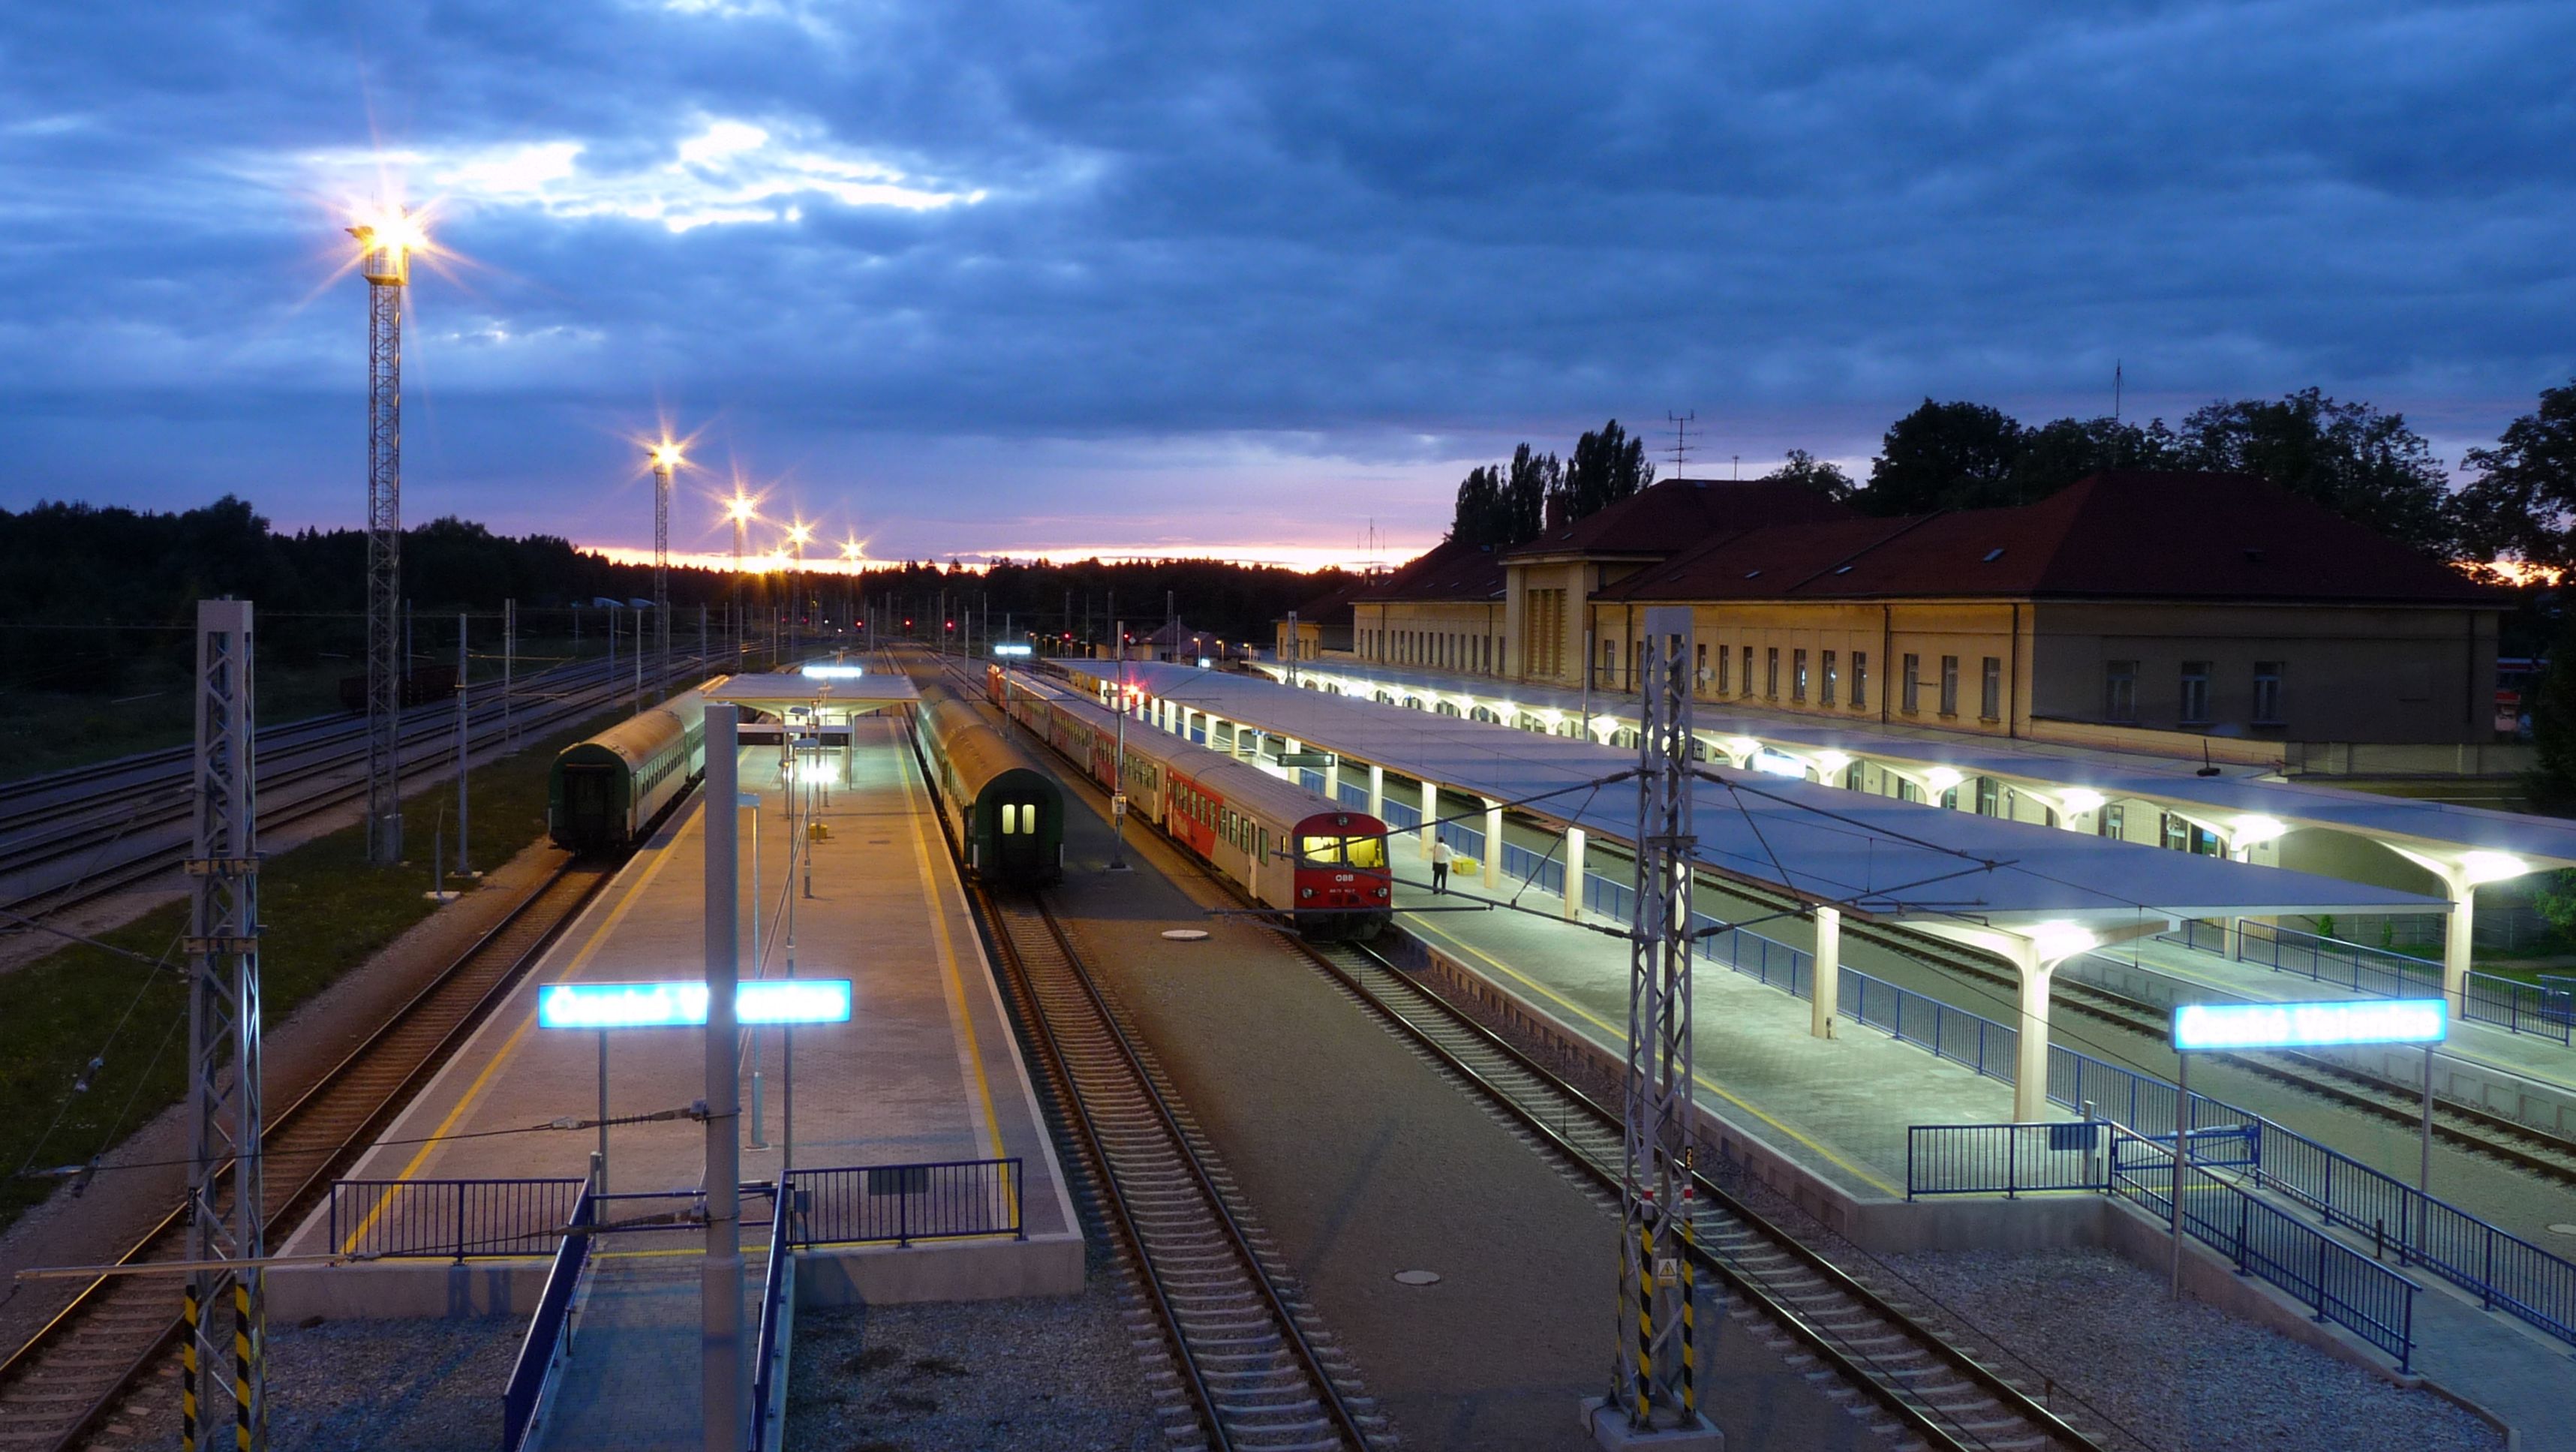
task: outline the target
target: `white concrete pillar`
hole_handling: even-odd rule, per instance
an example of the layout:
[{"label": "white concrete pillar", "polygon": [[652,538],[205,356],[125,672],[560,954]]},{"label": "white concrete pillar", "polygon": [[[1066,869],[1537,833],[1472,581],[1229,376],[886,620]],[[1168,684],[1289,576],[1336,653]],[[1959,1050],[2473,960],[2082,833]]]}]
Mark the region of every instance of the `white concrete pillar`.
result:
[{"label": "white concrete pillar", "polygon": [[2465,979],[2471,968],[2474,915],[2474,887],[2456,876],[2445,883],[2453,906],[2446,923],[2443,977],[2443,992],[2450,1005],[2450,1013],[2454,1019],[2465,1018]]},{"label": "white concrete pillar", "polygon": [[1437,838],[1436,822],[1439,815],[1437,784],[1427,780],[1422,783],[1421,803],[1422,823],[1419,830],[1421,847],[1427,858]]},{"label": "white concrete pillar", "polygon": [[1368,769],[1368,814],[1384,822],[1384,770],[1381,765],[1372,763]]},{"label": "white concrete pillar", "polygon": [[1342,804],[1340,793],[1340,760],[1337,754],[1322,770],[1325,780],[1324,795],[1337,810]]},{"label": "white concrete pillar", "polygon": [[1565,832],[1565,864],[1562,915],[1569,920],[1578,920],[1583,900],[1584,852],[1586,836],[1583,829],[1570,827]]},{"label": "white concrete pillar", "polygon": [[1811,995],[1811,1036],[1828,1039],[1835,1037],[1834,1025],[1838,1009],[1838,991],[1841,917],[1838,909],[1820,905],[1816,910]]},{"label": "white concrete pillar", "polygon": [[2026,945],[2014,954],[2020,982],[2020,1010],[2018,1057],[2014,1099],[2014,1119],[2018,1122],[2038,1122],[2048,1118],[2047,1080],[2050,1040],[2050,1009],[2049,986],[2055,963],[2041,961],[2035,949]]},{"label": "white concrete pillar", "polygon": [[1488,799],[1485,805],[1485,847],[1482,866],[1482,881],[1487,890],[1498,891],[1501,885],[1501,855],[1504,843],[1503,807],[1500,803]]}]

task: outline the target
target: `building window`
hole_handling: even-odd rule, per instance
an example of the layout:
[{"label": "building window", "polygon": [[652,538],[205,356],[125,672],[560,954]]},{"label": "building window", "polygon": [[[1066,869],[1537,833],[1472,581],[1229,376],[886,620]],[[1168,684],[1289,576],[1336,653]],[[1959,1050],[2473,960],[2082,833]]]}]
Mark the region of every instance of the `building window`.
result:
[{"label": "building window", "polygon": [[2189,826],[2183,819],[2169,812],[2160,814],[2160,833],[2161,845],[2168,850],[2183,851],[2189,848]]},{"label": "building window", "polygon": [[1753,647],[1746,645],[1741,648],[1740,694],[1749,697],[1754,691],[1754,662]]},{"label": "building window", "polygon": [[1939,714],[1946,719],[1955,717],[1958,709],[1959,659],[1956,655],[1943,655],[1941,659]]},{"label": "building window", "polygon": [[2257,661],[2254,666],[2252,723],[2259,725],[2282,725],[2281,702],[2283,663],[2279,661]]},{"label": "building window", "polygon": [[1837,699],[1837,652],[1828,649],[1821,654],[1821,675],[1820,704],[1826,707],[1835,706]]},{"label": "building window", "polygon": [[2114,722],[2135,722],[2138,718],[2136,688],[2138,662],[2134,660],[2116,660],[2105,663],[2105,718]]},{"label": "building window", "polygon": [[1901,681],[1901,709],[1907,714],[1919,713],[1920,659],[1916,653],[1905,653],[1902,658]]},{"label": "building window", "polygon": [[1730,674],[1729,667],[1731,656],[1730,650],[1721,644],[1715,653],[1717,674],[1715,685],[1716,693],[1722,696],[1730,691]]},{"label": "building window", "polygon": [[1982,659],[1980,716],[1982,720],[1990,722],[2001,720],[2002,661],[1995,657],[1986,657]]},{"label": "building window", "polygon": [[2205,724],[2210,720],[2208,683],[2210,662],[2205,661],[2185,661],[2181,667],[2179,721],[2183,724]]},{"label": "building window", "polygon": [[2124,838],[2125,814],[2124,804],[2106,804],[2097,810],[2097,836],[2118,840]]},{"label": "building window", "polygon": [[1867,709],[1868,659],[1866,652],[1853,652],[1851,659],[1852,677],[1850,697],[1850,706],[1856,710]]},{"label": "building window", "polygon": [[1780,678],[1780,650],[1776,647],[1769,647],[1766,652],[1766,669],[1765,698],[1771,700],[1777,700],[1779,696]]},{"label": "building window", "polygon": [[1709,685],[1708,647],[1704,644],[1694,644],[1694,678],[1693,690],[1695,694],[1705,693]]},{"label": "building window", "polygon": [[1976,812],[1985,816],[2001,816],[1999,783],[1994,778],[1981,776],[1977,778],[1976,799]]},{"label": "building window", "polygon": [[1804,648],[1793,651],[1792,678],[1792,699],[1801,702],[1807,700],[1808,682],[1808,652]]}]

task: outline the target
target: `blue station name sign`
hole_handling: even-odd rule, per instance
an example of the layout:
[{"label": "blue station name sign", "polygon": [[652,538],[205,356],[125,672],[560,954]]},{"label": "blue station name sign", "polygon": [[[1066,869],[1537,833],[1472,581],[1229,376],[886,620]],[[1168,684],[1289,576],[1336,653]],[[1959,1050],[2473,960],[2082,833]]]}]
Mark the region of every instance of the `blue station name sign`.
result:
[{"label": "blue station name sign", "polygon": [[[631,1028],[704,1026],[709,1017],[710,991],[703,981],[661,982],[568,982],[545,985],[539,992],[538,1019],[540,1028],[598,1030]],[[736,1018],[741,1025],[845,1023],[852,1017],[853,985],[848,979],[759,979],[738,983],[735,996]]]},{"label": "blue station name sign", "polygon": [[2281,1049],[2400,1043],[2439,1043],[2447,1037],[2447,1002],[2441,998],[2282,1003],[2186,1004],[2176,1008],[2173,1019],[2173,1047],[2182,1052]]}]

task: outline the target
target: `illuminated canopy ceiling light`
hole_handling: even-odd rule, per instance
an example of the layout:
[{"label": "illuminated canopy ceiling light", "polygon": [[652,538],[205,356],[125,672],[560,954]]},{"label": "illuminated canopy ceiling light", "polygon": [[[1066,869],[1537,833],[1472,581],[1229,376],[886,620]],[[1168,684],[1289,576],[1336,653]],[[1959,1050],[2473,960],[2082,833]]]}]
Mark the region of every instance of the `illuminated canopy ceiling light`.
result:
[{"label": "illuminated canopy ceiling light", "polygon": [[1945,766],[1930,769],[1925,775],[1925,779],[1934,792],[1946,792],[1958,786],[1964,779],[1961,773],[1954,769]]},{"label": "illuminated canopy ceiling light", "polygon": [[2249,815],[2236,819],[2232,841],[2238,848],[2248,847],[2279,838],[2288,830],[2287,825],[2275,818],[2259,815]]},{"label": "illuminated canopy ceiling light", "polygon": [[2064,792],[2060,799],[2064,809],[2070,813],[2085,813],[2095,811],[2105,805],[2106,799],[2102,794],[2086,788],[2074,788]]},{"label": "illuminated canopy ceiling light", "polygon": [[2462,875],[2470,886],[2506,880],[2524,875],[2533,869],[2525,860],[2508,853],[2481,850],[2465,853],[2461,863]]},{"label": "illuminated canopy ceiling light", "polygon": [[1851,764],[1852,758],[1848,755],[1839,751],[1828,750],[1817,755],[1816,764],[1822,771],[1829,774],[1841,772]]},{"label": "illuminated canopy ceiling light", "polygon": [[2094,933],[2076,924],[2060,921],[2038,923],[2028,930],[2028,935],[2043,961],[2057,961],[2087,951],[2096,946],[2099,940]]},{"label": "illuminated canopy ceiling light", "polygon": [[1748,757],[1760,749],[1761,743],[1754,738],[1743,736],[1735,736],[1727,739],[1725,745],[1731,756],[1738,758]]}]

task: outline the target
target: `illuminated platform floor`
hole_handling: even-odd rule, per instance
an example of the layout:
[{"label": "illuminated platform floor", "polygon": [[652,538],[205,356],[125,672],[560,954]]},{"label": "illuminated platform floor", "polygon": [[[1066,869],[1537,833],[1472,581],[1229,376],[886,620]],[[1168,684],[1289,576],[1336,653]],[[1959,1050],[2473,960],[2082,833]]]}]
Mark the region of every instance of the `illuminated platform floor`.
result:
[{"label": "illuminated platform floor", "polygon": [[[1081,1244],[1070,1200],[918,768],[896,722],[864,717],[818,817],[827,835],[813,846],[812,896],[794,900],[798,976],[854,980],[852,1021],[794,1030],[794,1153],[797,1170],[1019,1158],[1026,1237],[875,1247],[799,1277],[808,1305],[835,1285],[876,1300],[1068,1293],[1081,1287]],[[357,1182],[580,1178],[599,1139],[596,1129],[539,1129],[555,1120],[593,1121],[598,1113],[600,1034],[538,1028],[534,1001],[541,986],[558,982],[701,978],[704,814],[695,798],[617,876],[539,965],[344,1177]],[[697,1030],[657,1027],[608,1035],[608,1109],[611,1119],[685,1110],[704,1095],[704,1042]],[[348,1277],[437,1265],[414,1260],[272,1276],[273,1296],[303,1315],[422,1314],[522,1306],[530,1281],[523,1258],[513,1274],[451,1284],[445,1306],[381,1308]],[[703,1124],[685,1117],[611,1128],[606,1178],[611,1193],[697,1191],[704,1173]],[[759,794],[760,976],[783,976],[787,957],[782,780],[776,747],[744,748],[741,781]],[[768,1182],[780,1171],[787,1090],[783,1030],[769,1026],[745,1037],[741,1179]],[[344,1209],[335,1248],[326,1210],[300,1227],[283,1253],[345,1252],[362,1243]],[[752,813],[744,812],[743,977],[754,977],[750,894]],[[380,1213],[364,1239],[400,1238]],[[745,1197],[746,1222],[766,1216],[766,1198]],[[766,1246],[766,1224],[746,1224],[745,1244]],[[764,1102],[756,1134],[750,1111],[757,1072]],[[625,1214],[685,1207],[642,1201]]]},{"label": "illuminated platform floor", "polygon": [[[2011,1086],[1845,1019],[1829,1041],[1810,1036],[1808,1004],[1715,962],[1703,961],[1694,973],[1695,1058],[1699,1097],[1708,1110],[1861,1199],[1904,1198],[1907,1129],[1917,1123],[1991,1123],[2012,1119]],[[1556,915],[1558,899],[1534,888],[1519,899],[1526,911],[1430,911],[1401,914],[1401,926],[1618,1055],[1625,1045],[1630,953],[1625,939],[1570,926]],[[1393,836],[1399,907],[1460,907],[1487,892],[1474,875],[1452,876],[1453,895],[1442,899],[1413,884],[1429,879],[1415,832]]]}]

